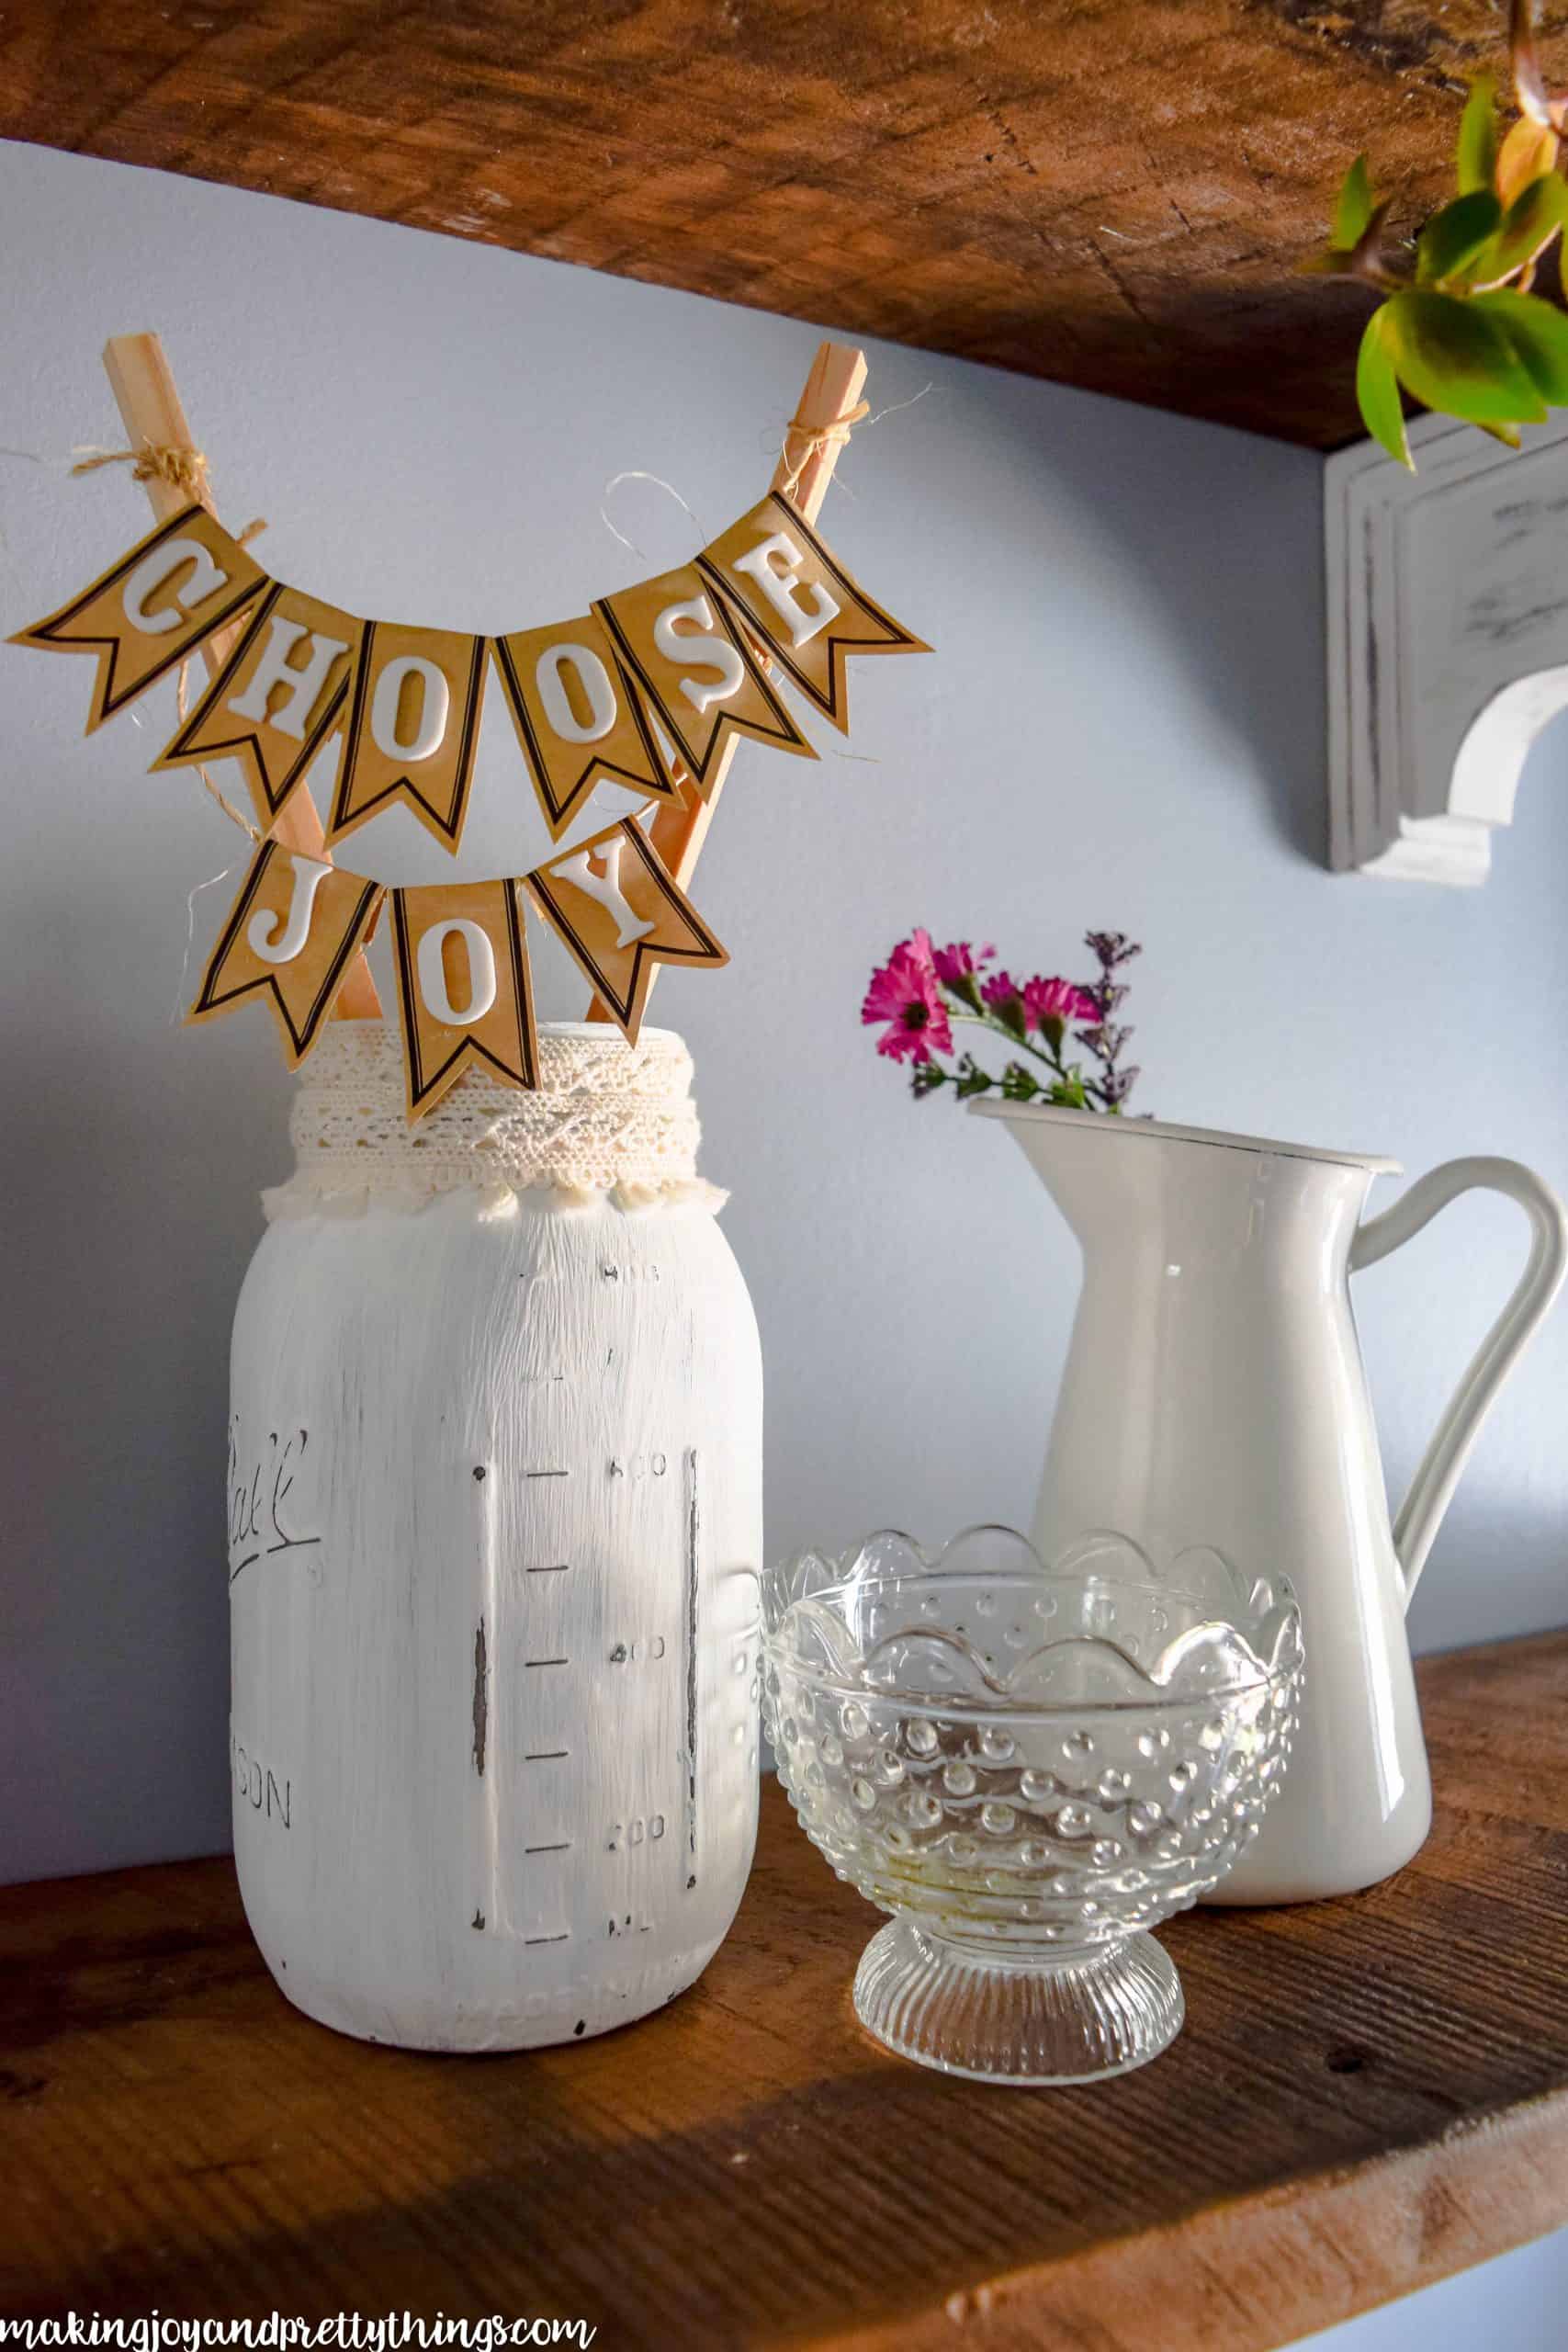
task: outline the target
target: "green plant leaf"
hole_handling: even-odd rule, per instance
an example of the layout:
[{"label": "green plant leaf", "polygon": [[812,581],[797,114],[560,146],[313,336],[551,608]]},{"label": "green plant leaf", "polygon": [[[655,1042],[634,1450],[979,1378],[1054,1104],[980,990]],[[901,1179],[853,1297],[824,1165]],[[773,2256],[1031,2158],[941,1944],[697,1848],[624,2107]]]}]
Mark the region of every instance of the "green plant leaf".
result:
[{"label": "green plant leaf", "polygon": [[1425,286],[1451,279],[1493,239],[1503,222],[1502,208],[1489,185],[1455,198],[1427,220],[1417,241],[1417,282]]},{"label": "green plant leaf", "polygon": [[1535,260],[1556,235],[1568,226],[1568,183],[1553,172],[1537,178],[1520,193],[1505,215],[1495,237],[1479,254],[1472,256],[1468,275],[1472,284],[1492,287],[1518,273]]},{"label": "green plant leaf", "polygon": [[1555,406],[1568,405],[1568,316],[1545,299],[1504,288],[1472,298],[1472,308],[1497,324],[1512,345],[1541,399]]},{"label": "green plant leaf", "polygon": [[1497,156],[1495,80],[1489,74],[1473,82],[1461,119],[1456,153],[1458,184],[1461,193],[1493,189]]},{"label": "green plant leaf", "polygon": [[1370,318],[1361,342],[1357,371],[1357,393],[1361,414],[1368,430],[1396,461],[1414,471],[1393,352],[1387,316],[1389,305],[1385,303]]},{"label": "green plant leaf", "polygon": [[1495,176],[1496,193],[1506,209],[1533,180],[1554,170],[1559,156],[1559,141],[1553,130],[1526,118],[1516,122],[1504,138],[1499,152]]},{"label": "green plant leaf", "polygon": [[1532,377],[1499,320],[1486,314],[1482,305],[1497,300],[1495,296],[1470,299],[1412,288],[1393,297],[1379,316],[1386,320],[1395,369],[1402,383],[1427,407],[1478,424],[1544,421],[1547,411]]},{"label": "green plant leaf", "polygon": [[1339,191],[1330,239],[1331,248],[1342,252],[1353,251],[1366,229],[1373,209],[1373,198],[1365,153],[1358,156],[1347,173]]}]

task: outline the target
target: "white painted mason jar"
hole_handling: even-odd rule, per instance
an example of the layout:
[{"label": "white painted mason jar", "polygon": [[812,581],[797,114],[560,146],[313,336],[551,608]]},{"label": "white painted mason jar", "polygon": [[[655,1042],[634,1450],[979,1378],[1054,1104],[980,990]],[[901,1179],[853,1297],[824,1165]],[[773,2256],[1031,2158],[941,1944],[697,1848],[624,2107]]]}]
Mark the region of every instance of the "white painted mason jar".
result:
[{"label": "white painted mason jar", "polygon": [[407,1127],[396,1027],[335,1023],[302,1069],[291,1122],[297,1172],[265,1201],[270,1223],[243,1283],[232,1339],[229,1487],[234,1844],[246,1915],[279,1987],[312,2018],[363,2038],[442,2051],[519,2048],[592,2035],[648,2014],[694,1982],[728,1930],[750,1869],[756,1826],[761,1392],[757,1329],[741,1275],[715,1220],[723,1197],[698,1181],[690,1056],[672,1033],[646,1029],[635,1048],[608,1027],[577,1023],[540,1031],[541,1089],[526,1096],[469,1072],[422,1123]]}]

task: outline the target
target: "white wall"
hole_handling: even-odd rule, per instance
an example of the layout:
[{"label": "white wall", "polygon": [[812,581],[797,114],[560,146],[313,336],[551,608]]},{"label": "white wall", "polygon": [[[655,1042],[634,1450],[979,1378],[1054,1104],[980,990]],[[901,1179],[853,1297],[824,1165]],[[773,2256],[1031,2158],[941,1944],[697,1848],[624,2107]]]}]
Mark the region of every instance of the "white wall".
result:
[{"label": "white wall", "polygon": [[[855,435],[825,526],[866,582],[940,651],[855,671],[853,758],[807,765],[743,751],[701,870],[699,901],[736,953],[727,974],[666,978],[657,1009],[695,1048],[711,1175],[735,1189],[727,1227],[754,1290],[767,1350],[770,1545],[835,1542],[889,1520],[940,1534],[975,1517],[1027,1515],[1075,1289],[1072,1250],[1007,1136],[908,1095],[856,1017],[870,964],[911,925],[998,940],[1017,965],[1071,967],[1085,923],[1124,926],[1147,942],[1134,998],[1146,1107],[1178,1118],[1399,1153],[1413,1170],[1461,1150],[1511,1150],[1568,1182],[1564,752],[1539,755],[1487,891],[1469,898],[1325,872],[1318,461],[1308,453],[899,349],[872,352],[874,404],[926,398]],[[8,1415],[0,1589],[0,1878],[213,1849],[225,1841],[226,1631],[220,1510],[227,1319],[258,1225],[256,1189],[285,1171],[288,1079],[260,1009],[188,1035],[173,1028],[190,890],[243,847],[189,775],[144,773],[173,721],[170,690],[84,741],[88,665],[1,649],[7,854],[0,866]],[[6,244],[0,444],[49,460],[121,437],[97,361],[107,332],[161,328],[231,522],[266,514],[265,560],[349,608],[485,629],[558,616],[692,549],[693,527],[671,501],[631,484],[613,507],[649,560],[618,547],[598,515],[607,477],[643,467],[676,483],[711,533],[758,493],[817,341],[809,327],[499,253],[201,185],[14,146],[0,148]],[[1567,1316],[1539,1344],[1486,1436],[1416,1605],[1417,1637],[1446,1644],[1562,1618]],[[1480,1203],[1360,1283],[1359,1306],[1396,1487],[1520,1254],[1507,1209]],[[0,629],[17,628],[83,582],[144,528],[143,501],[122,469],[73,481],[59,464],[0,458]],[[462,872],[519,871],[545,842],[495,702]],[[400,811],[355,839],[355,858],[393,882],[451,870]],[[582,990],[540,944],[544,1011],[575,1015]],[[199,949],[229,893],[196,901]]]}]

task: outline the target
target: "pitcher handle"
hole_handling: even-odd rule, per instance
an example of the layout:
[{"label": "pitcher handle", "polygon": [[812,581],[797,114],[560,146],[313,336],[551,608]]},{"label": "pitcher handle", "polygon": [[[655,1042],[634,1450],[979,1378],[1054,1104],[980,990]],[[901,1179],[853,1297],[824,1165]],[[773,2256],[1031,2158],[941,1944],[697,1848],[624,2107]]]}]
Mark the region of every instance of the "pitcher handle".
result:
[{"label": "pitcher handle", "polygon": [[1410,1239],[1455,1198],[1472,1189],[1493,1189],[1523,1206],[1532,1227],[1530,1251],[1523,1276],[1473,1356],[1426,1452],[1394,1521],[1393,1542],[1404,1574],[1407,1606],[1479,1429],[1496,1394],[1550,1306],[1568,1271],[1568,1211],[1549,1185],[1524,1165],[1503,1158],[1467,1157],[1444,1163],[1411,1184],[1389,1210],[1361,1225],[1352,1241],[1349,1262],[1352,1272],[1377,1261]]}]

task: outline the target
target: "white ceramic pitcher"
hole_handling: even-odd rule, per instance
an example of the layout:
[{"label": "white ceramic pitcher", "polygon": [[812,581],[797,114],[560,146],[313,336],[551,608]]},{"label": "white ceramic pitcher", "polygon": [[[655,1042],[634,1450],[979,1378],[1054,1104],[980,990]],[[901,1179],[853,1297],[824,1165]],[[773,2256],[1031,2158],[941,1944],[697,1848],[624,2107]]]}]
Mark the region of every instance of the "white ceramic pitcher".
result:
[{"label": "white ceramic pitcher", "polygon": [[[1084,1283],[1051,1439],[1034,1536],[1046,1559],[1091,1527],[1119,1529],[1165,1563],[1190,1544],[1213,1544],[1239,1565],[1291,1577],[1303,1608],[1307,1674],[1301,1726],[1282,1795],[1218,1899],[1232,1903],[1292,1902],[1349,1892],[1379,1881],[1416,1853],[1430,1827],[1430,1786],[1404,1620],[1409,1600],[1483,1416],[1560,1286],[1568,1264],[1568,1214],[1548,1185],[1520,1164],[1493,1157],[1454,1159],[1419,1179],[1384,1215],[1360,1222],[1371,1179],[1400,1170],[1394,1161],[1153,1122],[986,1100],[971,1109],[1006,1121],[1083,1247]],[[1349,1275],[1403,1245],[1461,1192],[1495,1189],[1521,1204],[1532,1228],[1529,1264],[1468,1369],[1392,1524],[1349,1296]]]}]

